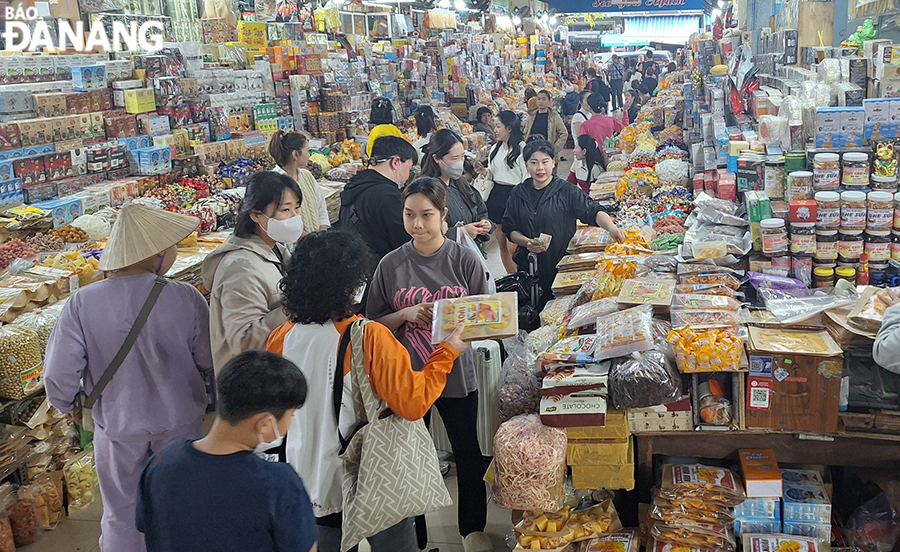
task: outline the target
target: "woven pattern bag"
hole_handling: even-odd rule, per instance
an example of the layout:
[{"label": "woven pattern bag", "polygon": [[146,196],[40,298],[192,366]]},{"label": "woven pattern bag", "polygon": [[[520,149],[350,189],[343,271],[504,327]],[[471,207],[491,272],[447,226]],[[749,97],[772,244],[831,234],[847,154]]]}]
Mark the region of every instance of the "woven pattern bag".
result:
[{"label": "woven pattern bag", "polygon": [[364,327],[369,321],[360,320],[353,323],[349,329],[352,347],[351,369],[353,404],[361,423],[341,456],[344,465],[343,490],[342,552],[346,551],[359,543],[364,538],[375,535],[407,518],[428,513],[452,504],[452,500],[443,482],[433,442],[422,420],[410,421],[388,411],[386,417],[379,409],[382,402],[375,394],[364,366]]}]

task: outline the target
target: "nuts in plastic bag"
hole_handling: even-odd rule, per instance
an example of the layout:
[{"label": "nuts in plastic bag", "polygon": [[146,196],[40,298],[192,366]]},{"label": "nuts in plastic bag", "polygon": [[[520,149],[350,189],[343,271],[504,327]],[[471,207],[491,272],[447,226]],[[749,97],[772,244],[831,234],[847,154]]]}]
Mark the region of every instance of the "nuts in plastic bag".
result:
[{"label": "nuts in plastic bag", "polygon": [[562,507],[565,499],[564,485],[566,468],[567,438],[565,430],[544,426],[536,414],[517,416],[501,424],[493,439],[494,461],[489,472],[494,500],[499,506],[510,509],[547,511],[556,512]]},{"label": "nuts in plastic bag", "polygon": [[618,409],[629,408],[643,408],[675,401],[682,398],[681,376],[663,352],[656,348],[642,353],[635,353],[615,365],[610,372],[610,396],[612,404]]}]

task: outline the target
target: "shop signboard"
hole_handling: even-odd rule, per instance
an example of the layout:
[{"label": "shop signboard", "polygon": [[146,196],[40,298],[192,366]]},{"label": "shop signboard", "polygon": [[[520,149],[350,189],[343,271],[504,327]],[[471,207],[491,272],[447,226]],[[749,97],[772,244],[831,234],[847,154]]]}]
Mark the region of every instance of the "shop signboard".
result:
[{"label": "shop signboard", "polygon": [[557,13],[573,13],[596,12],[612,13],[635,12],[641,12],[658,13],[684,11],[701,11],[705,8],[703,0],[550,0],[548,4],[550,8],[555,9]]}]

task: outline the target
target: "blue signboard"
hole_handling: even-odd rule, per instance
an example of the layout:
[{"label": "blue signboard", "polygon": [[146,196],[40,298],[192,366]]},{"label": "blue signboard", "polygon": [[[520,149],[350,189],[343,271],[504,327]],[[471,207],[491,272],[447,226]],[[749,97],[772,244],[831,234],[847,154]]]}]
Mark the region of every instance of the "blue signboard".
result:
[{"label": "blue signboard", "polygon": [[547,0],[549,7],[555,9],[557,13],[574,13],[597,12],[612,13],[635,12],[645,12],[658,13],[693,10],[700,11],[704,10],[704,0]]}]

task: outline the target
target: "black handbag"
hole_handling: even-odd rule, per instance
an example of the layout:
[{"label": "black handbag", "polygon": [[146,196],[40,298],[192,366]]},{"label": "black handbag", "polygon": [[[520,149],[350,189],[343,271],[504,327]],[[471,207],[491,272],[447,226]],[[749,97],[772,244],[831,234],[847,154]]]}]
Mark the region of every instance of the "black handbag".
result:
[{"label": "black handbag", "polygon": [[495,283],[497,292],[516,292],[518,297],[518,314],[519,328],[527,332],[532,331],[540,327],[540,313],[538,309],[541,292],[536,255],[528,252],[527,271],[521,271],[496,279]]}]

